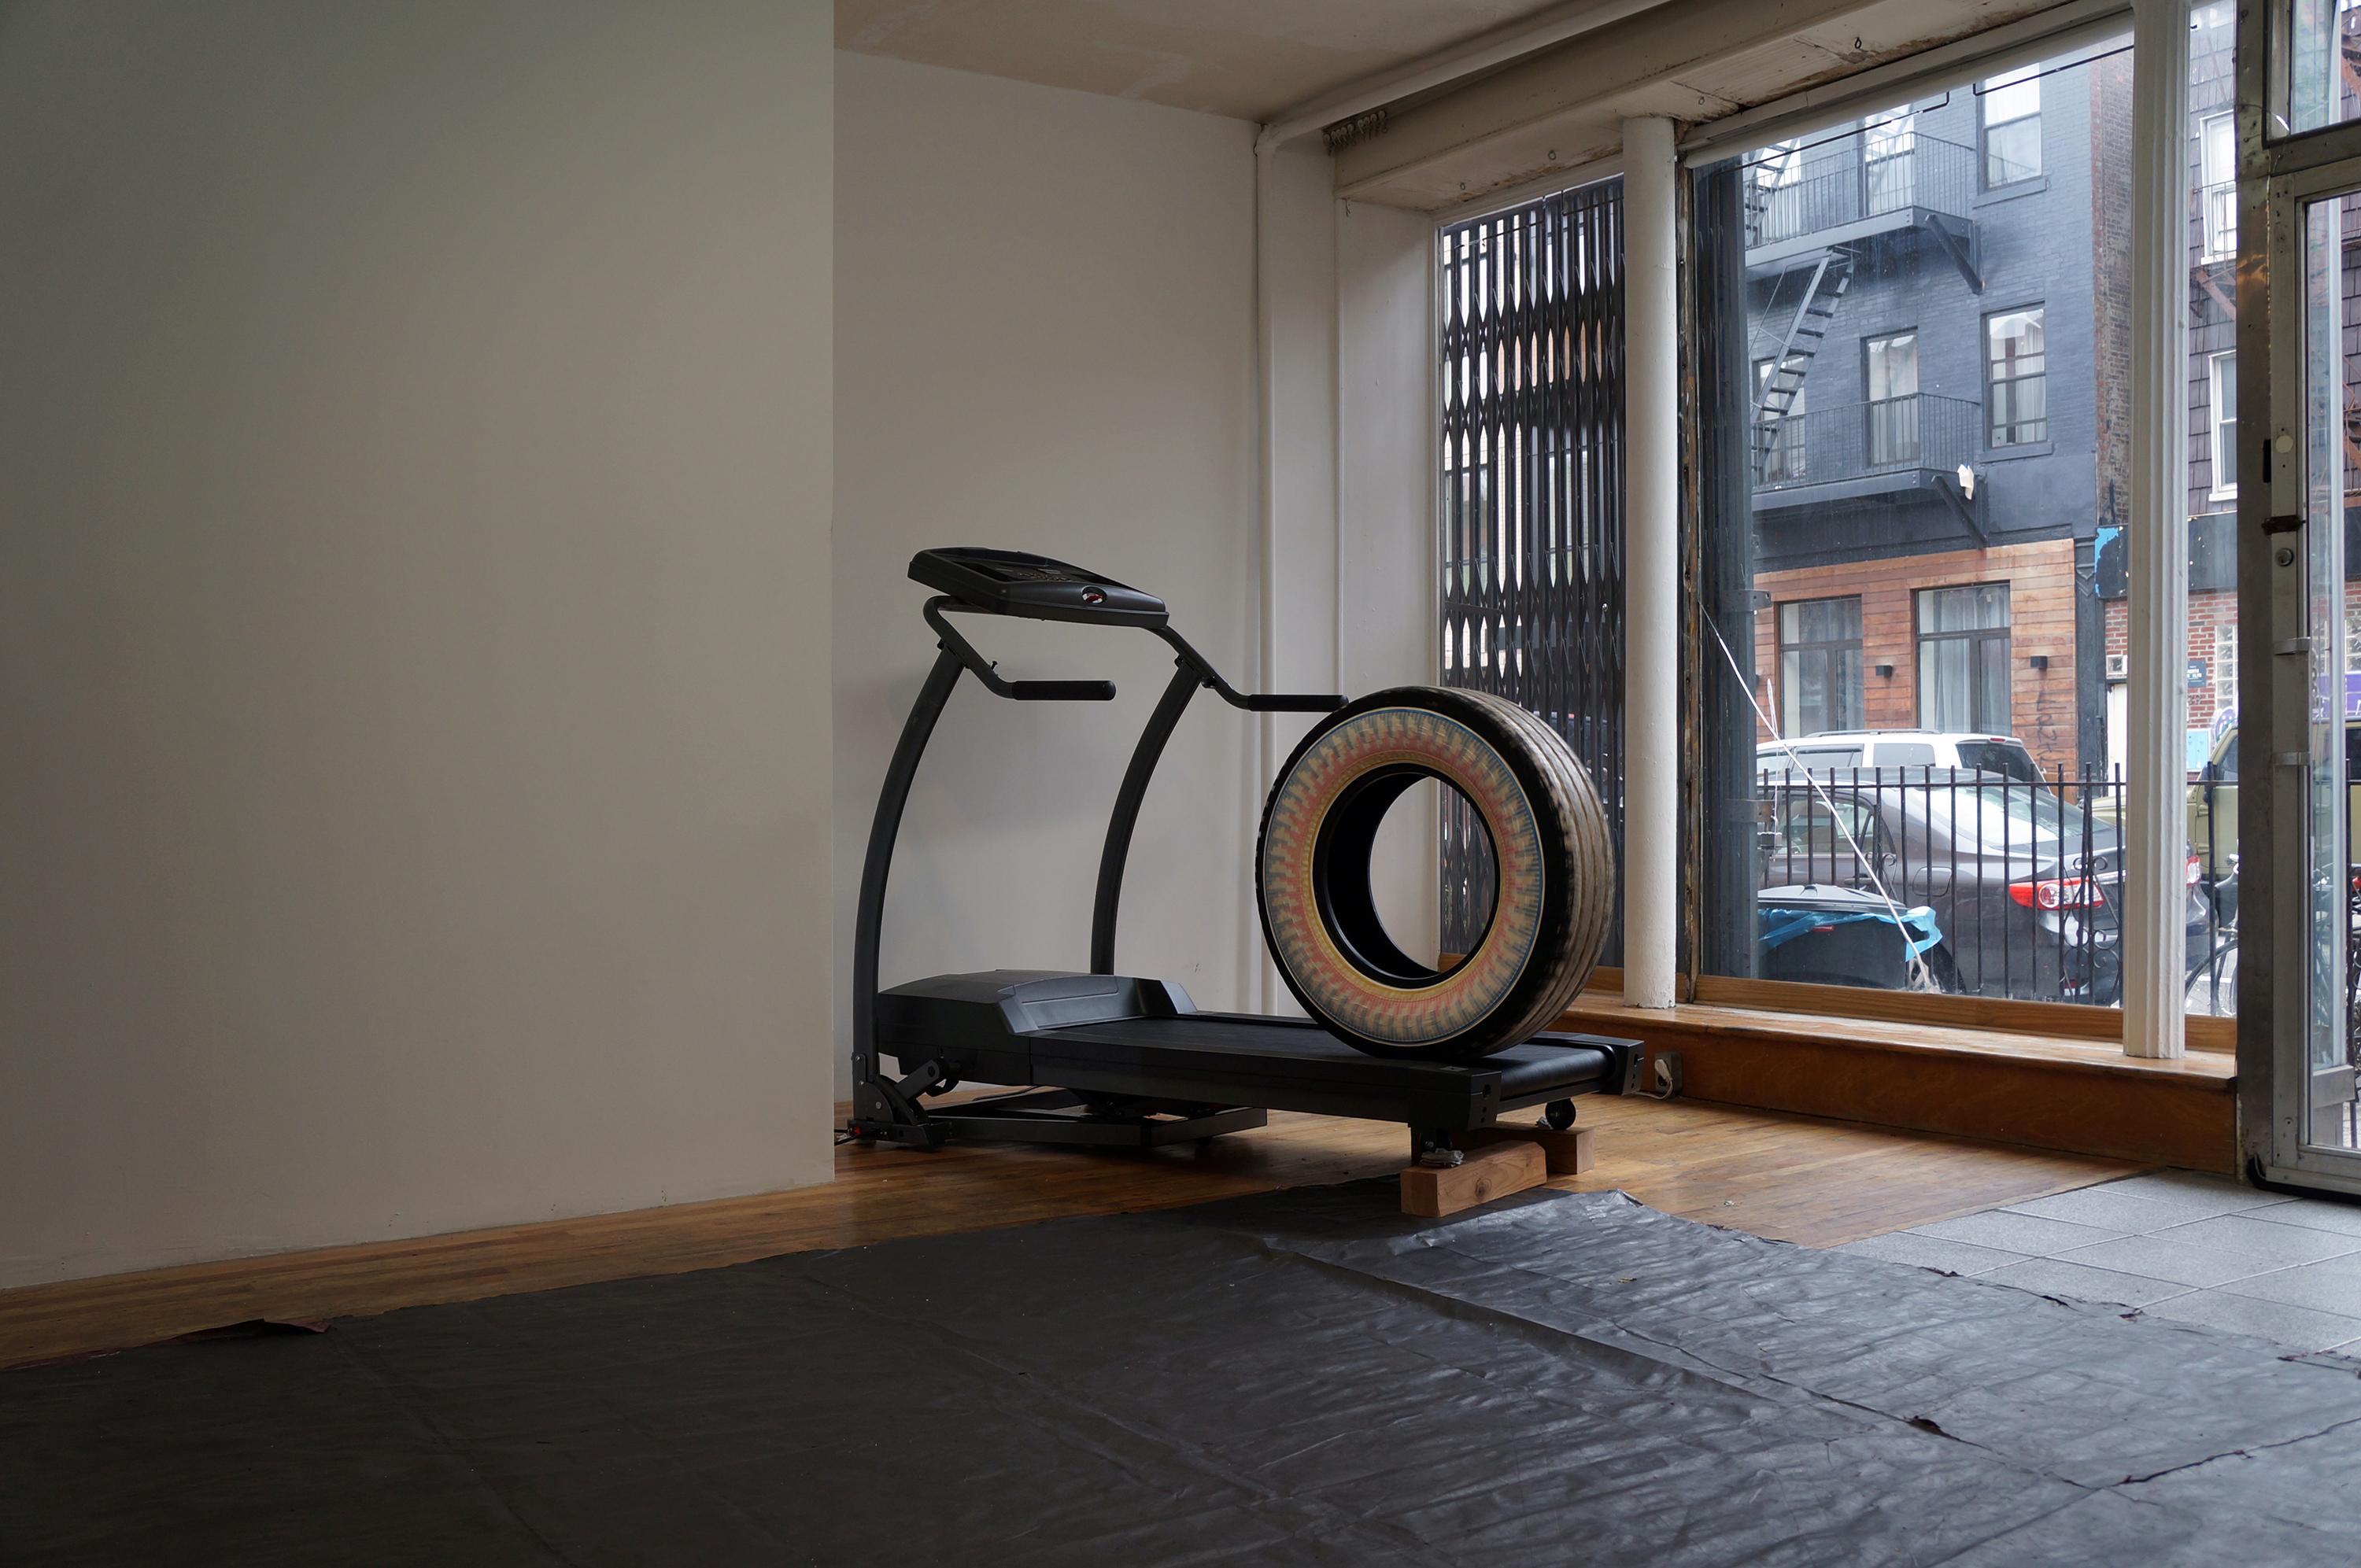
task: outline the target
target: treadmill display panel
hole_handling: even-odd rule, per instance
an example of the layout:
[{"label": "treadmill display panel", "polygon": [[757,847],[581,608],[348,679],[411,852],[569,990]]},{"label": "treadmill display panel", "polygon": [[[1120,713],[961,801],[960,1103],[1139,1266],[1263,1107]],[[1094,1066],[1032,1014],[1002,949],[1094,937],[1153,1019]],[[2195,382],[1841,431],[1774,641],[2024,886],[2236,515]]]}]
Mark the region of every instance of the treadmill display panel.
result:
[{"label": "treadmill display panel", "polygon": [[974,547],[947,547],[918,552],[908,567],[911,578],[977,609],[1030,619],[1158,628],[1165,623],[1168,610],[1161,600],[1114,579],[1065,562],[1025,553]]}]

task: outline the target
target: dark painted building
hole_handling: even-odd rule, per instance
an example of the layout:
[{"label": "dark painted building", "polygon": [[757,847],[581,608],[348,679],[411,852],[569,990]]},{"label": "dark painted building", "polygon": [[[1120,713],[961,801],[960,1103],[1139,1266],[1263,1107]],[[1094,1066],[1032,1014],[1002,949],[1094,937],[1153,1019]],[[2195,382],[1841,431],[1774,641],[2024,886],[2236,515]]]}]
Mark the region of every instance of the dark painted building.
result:
[{"label": "dark painted building", "polygon": [[[1751,159],[1745,190],[1756,660],[1762,703],[1784,732],[1916,727],[2012,732],[2047,766],[2099,767],[2109,762],[2109,624],[2102,591],[2119,536],[2127,467],[2129,53],[2104,45],[2074,59],[1961,87]],[[2219,319],[2201,313],[2191,339],[2192,503],[2228,507],[2210,462],[2216,387],[2235,387],[2235,366],[2213,357],[2228,345],[2225,266]],[[2191,98],[2192,186],[2228,147],[2209,126],[2227,93],[2227,11],[2214,29],[2202,11],[2194,41],[2204,83]],[[2235,249],[2235,212],[2216,192],[2199,190],[2191,209],[2193,262]]]}]

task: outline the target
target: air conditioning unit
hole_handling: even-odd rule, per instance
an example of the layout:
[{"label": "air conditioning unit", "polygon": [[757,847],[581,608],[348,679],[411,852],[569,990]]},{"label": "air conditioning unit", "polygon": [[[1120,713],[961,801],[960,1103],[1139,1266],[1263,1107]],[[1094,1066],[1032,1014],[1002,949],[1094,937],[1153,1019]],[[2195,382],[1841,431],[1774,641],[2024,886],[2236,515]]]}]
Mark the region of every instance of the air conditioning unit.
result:
[{"label": "air conditioning unit", "polygon": [[2110,681],[2125,681],[2128,677],[2128,662],[2127,653],[2107,653],[2104,662],[2105,678]]}]

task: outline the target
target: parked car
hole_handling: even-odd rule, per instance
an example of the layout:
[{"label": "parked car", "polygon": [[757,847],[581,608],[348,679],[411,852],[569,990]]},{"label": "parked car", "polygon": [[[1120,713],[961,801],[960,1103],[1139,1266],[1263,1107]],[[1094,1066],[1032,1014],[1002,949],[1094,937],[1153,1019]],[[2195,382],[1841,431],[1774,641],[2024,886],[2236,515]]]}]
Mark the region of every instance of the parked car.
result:
[{"label": "parked car", "polygon": [[2038,784],[2043,775],[2022,740],[1981,733],[1914,729],[1883,729],[1821,732],[1793,740],[1766,742],[1758,745],[1758,768],[1766,771],[1843,772],[1852,769],[1926,768],[1996,773],[2007,778]]},{"label": "parked car", "polygon": [[[2038,784],[1996,772],[1953,774],[1949,766],[1853,768],[1792,770],[1764,773],[1758,906],[1791,901],[1797,887],[1847,889],[1891,899],[1901,911],[1927,907],[1942,936],[1927,958],[1939,986],[1969,993],[2110,1005],[2120,1002],[2121,847],[2117,832]],[[2186,961],[2194,964],[2210,948],[2206,907],[2191,879],[2186,907]]]},{"label": "parked car", "polygon": [[1938,989],[1956,989],[1939,947],[1943,936],[1930,908],[1893,905],[1872,891],[1807,884],[1761,889],[1758,897],[1759,977],[1763,979],[1895,990],[1918,987],[1922,966]]}]

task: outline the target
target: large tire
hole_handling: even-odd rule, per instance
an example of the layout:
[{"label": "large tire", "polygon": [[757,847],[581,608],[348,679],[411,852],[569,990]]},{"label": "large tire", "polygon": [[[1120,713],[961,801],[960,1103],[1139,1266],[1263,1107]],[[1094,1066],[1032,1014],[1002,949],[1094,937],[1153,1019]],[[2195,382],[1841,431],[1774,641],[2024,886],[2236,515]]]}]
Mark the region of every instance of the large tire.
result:
[{"label": "large tire", "polygon": [[[1257,897],[1267,944],[1285,982],[1307,1012],[1342,1039],[1373,1055],[1465,1061],[1521,1043],[1551,1025],[1586,983],[1604,943],[1615,899],[1615,857],[1605,815],[1588,774],[1560,737],[1523,707],[1487,693],[1431,687],[1400,687],[1371,694],[1329,716],[1309,734],[1282,768],[1266,804],[1256,856]],[[1499,893],[1491,919],[1470,952],[1445,970],[1411,960],[1382,929],[1369,888],[1369,853],[1385,811],[1402,792],[1426,777],[1439,778],[1470,802],[1492,839]]]}]

